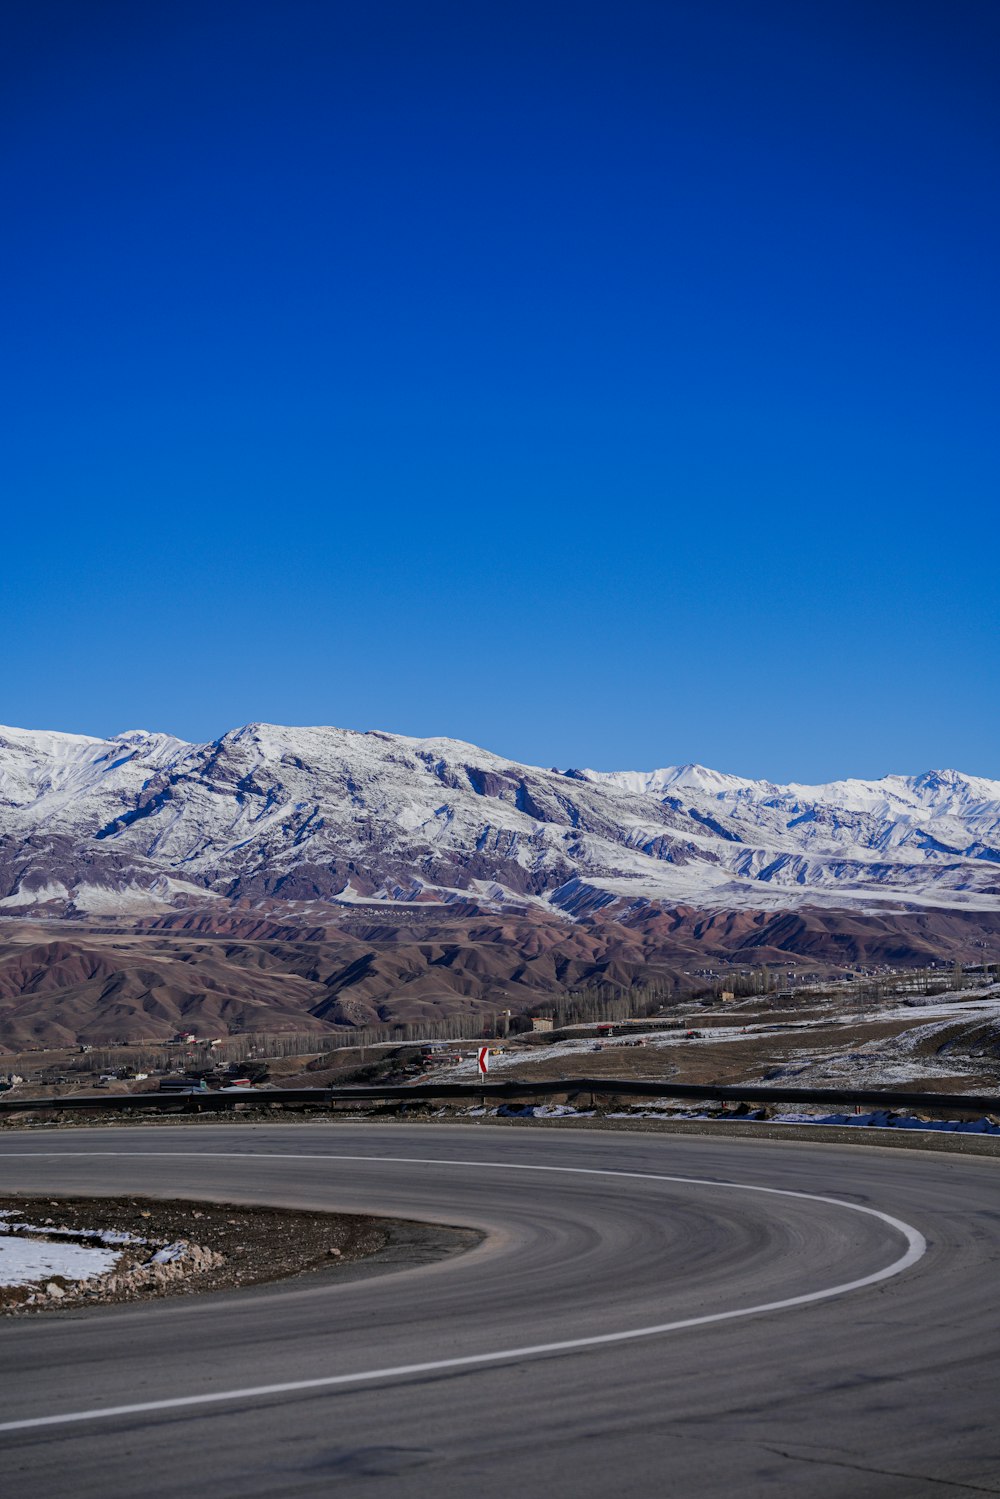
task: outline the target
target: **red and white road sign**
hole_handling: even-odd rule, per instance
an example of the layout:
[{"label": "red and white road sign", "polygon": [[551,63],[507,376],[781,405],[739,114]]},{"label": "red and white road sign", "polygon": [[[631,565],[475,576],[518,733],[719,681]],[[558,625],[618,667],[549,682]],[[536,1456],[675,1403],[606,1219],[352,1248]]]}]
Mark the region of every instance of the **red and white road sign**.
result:
[{"label": "red and white road sign", "polygon": [[478,1052],[478,1070],[481,1075],[487,1074],[489,1066],[489,1047],[481,1047]]}]

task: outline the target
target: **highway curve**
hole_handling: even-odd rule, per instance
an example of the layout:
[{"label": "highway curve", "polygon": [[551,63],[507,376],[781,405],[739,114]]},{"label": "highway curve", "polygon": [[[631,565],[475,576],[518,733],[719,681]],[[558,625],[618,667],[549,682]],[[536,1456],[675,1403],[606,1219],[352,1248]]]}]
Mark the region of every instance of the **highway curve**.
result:
[{"label": "highway curve", "polygon": [[11,1133],[0,1140],[0,1191],[139,1194],[357,1211],[472,1226],[487,1231],[479,1248],[420,1268],[316,1277],[240,1292],[9,1320],[0,1325],[0,1467],[6,1492],[48,1497],[347,1495],[375,1499],[579,1499],[781,1495],[900,1499],[962,1492],[1000,1494],[1000,1314],[1000,1176],[995,1160],[817,1144],[516,1128],[323,1124],[314,1126],[220,1126]]}]

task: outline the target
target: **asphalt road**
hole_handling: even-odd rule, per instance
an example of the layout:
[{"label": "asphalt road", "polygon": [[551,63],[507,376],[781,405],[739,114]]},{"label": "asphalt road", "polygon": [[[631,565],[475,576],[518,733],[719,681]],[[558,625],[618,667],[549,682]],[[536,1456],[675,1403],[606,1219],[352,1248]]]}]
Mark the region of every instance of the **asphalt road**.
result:
[{"label": "asphalt road", "polygon": [[482,1228],[481,1246],[431,1265],[376,1274],[323,1275],[253,1290],[0,1323],[0,1472],[5,1493],[50,1497],[347,1495],[391,1499],[579,1499],[778,1495],[896,1499],[961,1492],[1000,1494],[1000,1169],[996,1161],[816,1144],[523,1129],[327,1124],[313,1126],[123,1129],[6,1135],[0,1142],[0,1191],[121,1192],[371,1212]]}]

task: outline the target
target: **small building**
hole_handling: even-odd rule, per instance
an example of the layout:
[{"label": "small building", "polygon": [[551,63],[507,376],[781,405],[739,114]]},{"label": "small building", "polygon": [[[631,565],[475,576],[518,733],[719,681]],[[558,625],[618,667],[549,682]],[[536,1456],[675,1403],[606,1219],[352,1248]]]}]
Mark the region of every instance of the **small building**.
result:
[{"label": "small building", "polygon": [[531,1027],[533,1032],[545,1032],[552,1031],[554,1027],[554,1020],[550,1017],[545,1017],[533,1016],[531,1020]]},{"label": "small building", "polygon": [[720,1000],[725,1002],[730,1001],[734,1001],[736,996],[734,991],[726,990],[722,990],[720,993]]},{"label": "small building", "polygon": [[184,1094],[204,1092],[208,1090],[204,1079],[187,1076],[172,1076],[159,1079],[159,1089],[160,1093]]}]

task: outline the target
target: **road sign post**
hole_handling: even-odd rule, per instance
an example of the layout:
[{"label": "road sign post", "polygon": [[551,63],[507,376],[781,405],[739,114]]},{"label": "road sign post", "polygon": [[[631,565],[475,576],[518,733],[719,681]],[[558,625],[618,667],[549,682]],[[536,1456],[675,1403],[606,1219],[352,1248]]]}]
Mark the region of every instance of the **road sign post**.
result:
[{"label": "road sign post", "polygon": [[[489,1050],[488,1046],[483,1046],[478,1050],[477,1059],[478,1072],[481,1078],[485,1079],[489,1069]],[[482,1099],[484,1114],[487,1106],[487,1097],[484,1091]]]}]

